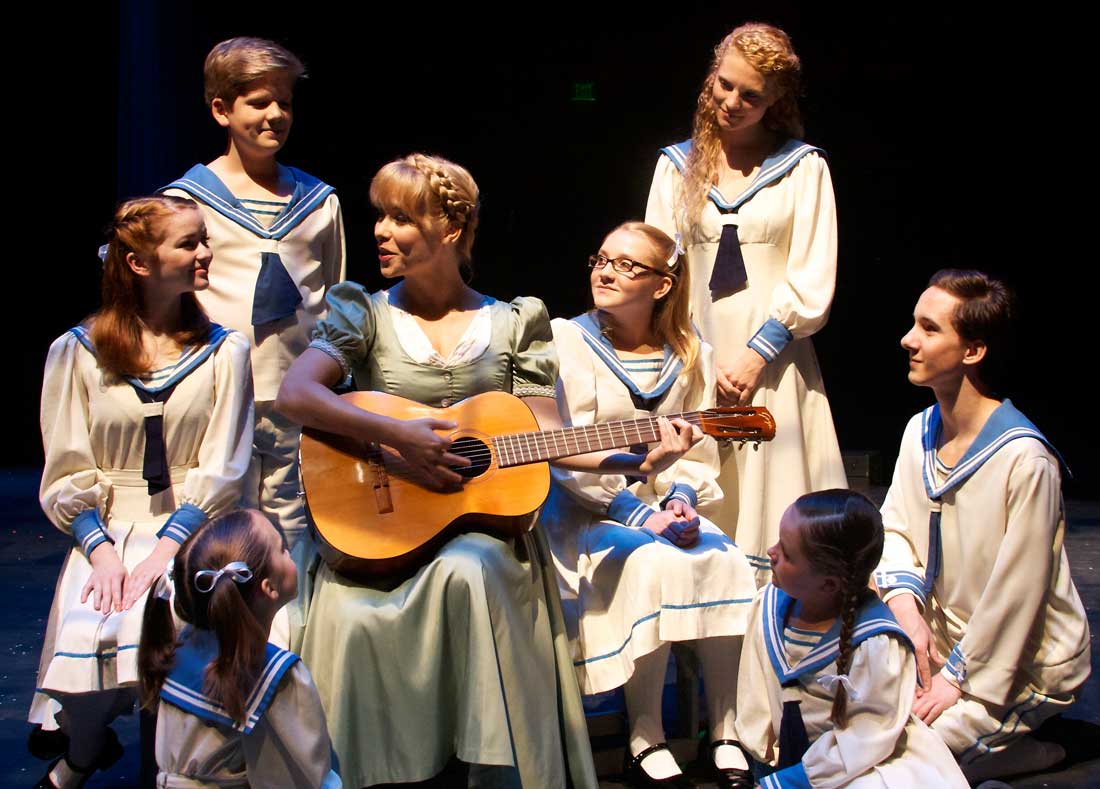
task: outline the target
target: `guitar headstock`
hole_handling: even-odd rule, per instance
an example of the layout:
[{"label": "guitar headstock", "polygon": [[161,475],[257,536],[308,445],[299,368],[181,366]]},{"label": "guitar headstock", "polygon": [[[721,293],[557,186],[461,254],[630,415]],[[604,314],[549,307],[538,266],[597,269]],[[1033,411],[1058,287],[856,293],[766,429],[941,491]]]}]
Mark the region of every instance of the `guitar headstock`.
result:
[{"label": "guitar headstock", "polygon": [[704,433],[724,442],[737,441],[743,443],[750,441],[757,445],[762,441],[771,441],[775,435],[775,421],[767,408],[754,406],[734,406],[730,407],[716,407],[701,411],[700,427]]}]

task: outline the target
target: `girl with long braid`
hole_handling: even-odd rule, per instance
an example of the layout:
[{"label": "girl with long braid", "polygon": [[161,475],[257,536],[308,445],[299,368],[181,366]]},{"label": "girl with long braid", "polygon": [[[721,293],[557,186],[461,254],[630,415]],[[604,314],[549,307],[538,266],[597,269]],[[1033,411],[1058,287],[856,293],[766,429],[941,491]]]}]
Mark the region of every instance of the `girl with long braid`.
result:
[{"label": "girl with long braid", "polygon": [[103,267],[102,308],[52,343],[46,363],[41,403],[41,425],[45,456],[40,492],[42,509],[53,524],[74,539],[59,578],[45,635],[30,721],[39,725],[30,745],[66,740],[43,734],[60,728],[68,737],[66,755],[52,765],[39,787],[80,786],[94,770],[107,767],[122,754],[109,722],[133,708],[139,676],[137,656],[145,591],[163,572],[191,531],[206,519],[236,505],[248,465],[253,428],[252,385],[248,339],[209,321],[194,293],[207,287],[212,258],[202,215],[192,200],[163,196],[130,200],[118,209],[110,230]]},{"label": "girl with long braid", "polygon": [[[427,780],[445,768],[452,757],[469,765],[474,782],[527,787],[594,786],[595,779],[580,700],[567,646],[554,574],[538,527],[512,541],[473,531],[454,537],[411,577],[359,580],[322,565],[317,574],[305,630],[303,657],[312,671],[331,726],[345,784],[355,786]],[[311,346],[294,363],[283,383],[275,406],[291,419],[324,431],[384,443],[445,490],[463,482],[453,468],[469,462],[449,451],[451,441],[440,433],[456,424],[432,418],[400,420],[362,410],[339,398],[331,389],[351,376],[355,388],[386,392],[434,407],[446,407],[478,393],[502,390],[523,398],[544,430],[562,425],[554,401],[558,363],[546,307],[534,297],[502,302],[472,290],[464,279],[479,218],[478,187],[467,169],[441,158],[416,154],[386,164],[371,182],[370,198],[379,215],[374,230],[382,276],[402,281],[373,294],[353,282],[342,283],[329,290],[327,319],[319,323]],[[646,455],[608,452],[565,459],[571,468],[608,473],[654,474],[676,461],[694,442],[690,427],[661,418],[662,443]]]},{"label": "girl with long braid", "polygon": [[864,495],[848,490],[833,489],[802,495],[783,513],[777,543],[768,549],[774,578],[757,599],[746,636],[739,674],[737,729],[741,742],[757,760],[776,769],[759,781],[763,787],[854,787],[968,786],[949,750],[940,738],[911,713],[916,674],[912,643],[868,584],[882,552],[884,536],[880,513]]}]

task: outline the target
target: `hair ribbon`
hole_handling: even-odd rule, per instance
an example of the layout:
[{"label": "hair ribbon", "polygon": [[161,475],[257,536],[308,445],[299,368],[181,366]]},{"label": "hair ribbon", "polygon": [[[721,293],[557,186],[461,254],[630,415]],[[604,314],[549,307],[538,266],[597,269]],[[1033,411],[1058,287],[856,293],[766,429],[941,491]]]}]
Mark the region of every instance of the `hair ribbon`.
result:
[{"label": "hair ribbon", "polygon": [[223,575],[229,576],[235,583],[240,584],[248,583],[253,577],[253,573],[246,563],[242,561],[235,561],[227,564],[219,570],[201,570],[196,572],[194,576],[194,587],[201,593],[208,593],[212,591],[217,583]]}]

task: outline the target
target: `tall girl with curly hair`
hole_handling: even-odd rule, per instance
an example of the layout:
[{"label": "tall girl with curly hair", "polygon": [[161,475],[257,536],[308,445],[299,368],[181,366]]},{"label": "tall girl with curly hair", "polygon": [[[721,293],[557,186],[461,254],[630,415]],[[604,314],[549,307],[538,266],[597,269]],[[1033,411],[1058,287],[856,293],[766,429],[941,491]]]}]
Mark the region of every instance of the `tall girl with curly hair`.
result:
[{"label": "tall girl with curly hair", "polygon": [[52,343],[46,363],[41,403],[41,422],[45,459],[39,498],[47,518],[74,540],[58,581],[45,635],[30,721],[39,727],[31,741],[65,743],[65,738],[42,736],[60,727],[68,737],[66,755],[53,764],[39,786],[78,786],[96,769],[108,766],[121,752],[108,723],[133,707],[139,675],[137,659],[144,596],[196,525],[237,504],[252,438],[251,374],[247,339],[209,321],[193,295],[207,286],[212,259],[202,215],[192,201],[173,197],[134,199],[120,206],[108,233],[100,310]]},{"label": "tall girl with curly hair", "polygon": [[800,140],[803,130],[798,105],[801,65],[786,33],[767,24],[749,23],[735,29],[719,43],[698,99],[691,139],[662,149],[650,192],[645,220],[670,234],[682,232],[693,281],[691,307],[694,321],[716,354],[718,403],[768,406],[778,422],[776,438],[756,451],[725,450],[719,483],[727,496],[713,518],[747,554],[761,585],[768,579],[767,547],[775,541],[775,527],[790,500],[809,491],[847,485],[831,413],[810,336],[824,327],[833,297],[836,272],[837,233],[833,187],[823,151]]},{"label": "tall girl with curly hair", "polygon": [[878,509],[864,495],[848,490],[831,489],[799,497],[782,516],[777,543],[769,548],[773,579],[755,603],[740,663],[737,728],[742,743],[759,761],[776,769],[759,782],[769,789],[792,786],[964,787],[968,785],[949,750],[940,738],[911,713],[917,676],[912,644],[887,608],[867,586],[883,550],[884,532]]}]

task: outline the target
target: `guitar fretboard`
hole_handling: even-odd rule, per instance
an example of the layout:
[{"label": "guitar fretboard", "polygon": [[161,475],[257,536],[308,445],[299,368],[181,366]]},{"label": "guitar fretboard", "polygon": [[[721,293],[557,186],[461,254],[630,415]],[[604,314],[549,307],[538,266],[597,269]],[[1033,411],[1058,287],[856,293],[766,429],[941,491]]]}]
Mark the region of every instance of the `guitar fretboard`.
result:
[{"label": "guitar fretboard", "polygon": [[[554,430],[502,435],[492,438],[499,467],[507,467],[549,461],[568,456],[661,441],[656,417],[642,419],[605,422],[592,425],[565,428]],[[669,418],[681,418],[691,424],[701,425],[703,416],[700,411],[663,415]]]}]

